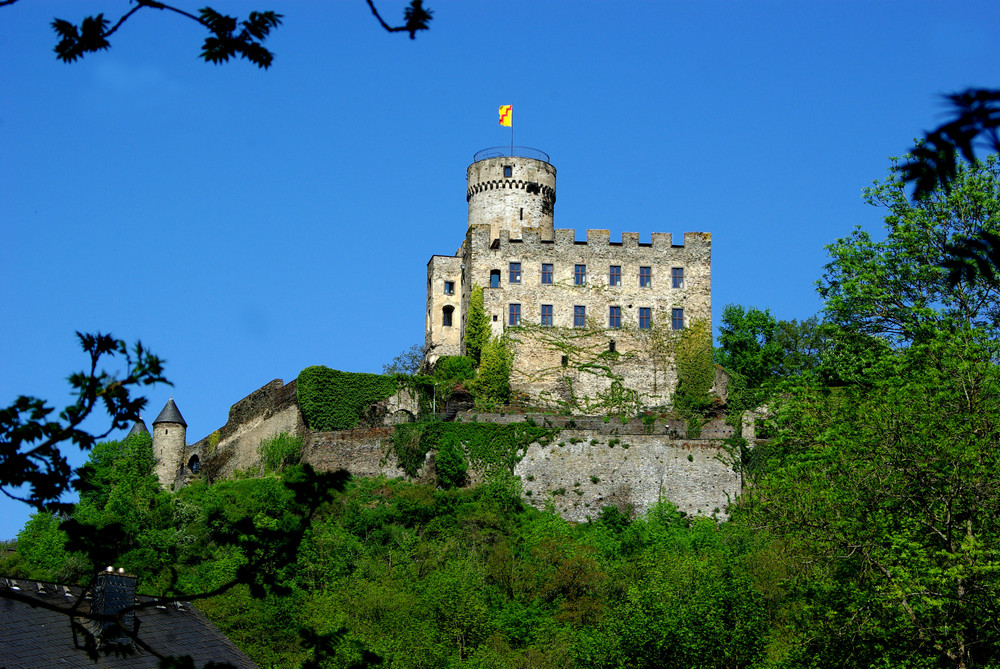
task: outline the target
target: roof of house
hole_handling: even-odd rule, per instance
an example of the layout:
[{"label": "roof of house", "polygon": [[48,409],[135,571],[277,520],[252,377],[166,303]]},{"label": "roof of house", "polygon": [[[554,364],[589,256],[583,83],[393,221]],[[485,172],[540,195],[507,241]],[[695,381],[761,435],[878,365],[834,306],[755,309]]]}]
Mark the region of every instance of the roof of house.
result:
[{"label": "roof of house", "polygon": [[153,425],[161,423],[176,423],[187,427],[187,425],[180,413],[179,410],[171,397],[155,420],[153,420]]},{"label": "roof of house", "polygon": [[[83,588],[18,579],[0,578],[0,665],[6,669],[35,669],[39,667],[101,667],[130,669],[155,668],[159,666],[159,658],[141,647],[129,643],[126,655],[101,654],[95,663],[83,649],[83,638],[74,643],[70,614],[41,607],[49,606],[68,611],[79,602],[78,612],[90,613],[90,595],[79,601]],[[199,612],[188,603],[156,604],[156,598],[138,596],[135,601],[149,606],[136,609],[138,638],[154,650],[165,656],[192,656],[196,667],[203,667],[207,662],[228,663],[240,669],[256,669],[256,665]],[[31,601],[20,601],[13,596]]]}]

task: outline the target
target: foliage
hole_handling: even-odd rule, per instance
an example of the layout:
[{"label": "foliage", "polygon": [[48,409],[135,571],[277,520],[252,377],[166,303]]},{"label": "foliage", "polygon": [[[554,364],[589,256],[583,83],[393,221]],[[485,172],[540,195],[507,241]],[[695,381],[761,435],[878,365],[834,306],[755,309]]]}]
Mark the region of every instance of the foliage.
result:
[{"label": "foliage", "polygon": [[744,309],[741,305],[729,304],[724,308],[718,336],[719,346],[715,353],[715,361],[725,368],[741,375],[749,388],[758,388],[775,375],[782,356],[782,346],[777,342],[778,322],[767,309],[761,310],[754,307]]},{"label": "foliage", "polygon": [[298,403],[306,423],[310,429],[322,431],[353,429],[361,420],[364,412],[371,404],[384,400],[397,392],[398,384],[394,377],[363,373],[344,372],[321,366],[306,367],[299,375],[297,383]]},{"label": "foliage", "polygon": [[975,149],[977,139],[989,151],[1000,154],[1000,89],[970,89],[946,96],[953,109],[954,117],[933,131],[926,133],[924,139],[911,149],[909,159],[899,170],[903,181],[914,184],[913,199],[918,200],[937,189],[950,190],[958,169],[958,153],[970,163],[976,162]]},{"label": "foliage", "polygon": [[288,466],[298,464],[302,456],[303,442],[302,438],[290,435],[286,432],[282,432],[268,439],[262,440],[259,447],[262,465],[264,472],[279,472]]},{"label": "foliage", "polygon": [[675,350],[675,363],[677,371],[678,383],[673,404],[677,407],[694,411],[701,411],[712,403],[709,393],[714,383],[715,373],[710,329],[706,321],[695,321],[681,332]]},{"label": "foliage", "polygon": [[[126,428],[138,419],[147,401],[143,398],[135,398],[130,395],[132,388],[167,382],[162,375],[162,361],[144,349],[138,341],[130,351],[125,342],[104,334],[78,334],[83,349],[90,359],[89,370],[70,375],[69,382],[76,397],[75,402],[64,409],[56,420],[49,418],[53,410],[42,399],[20,396],[10,407],[0,408],[0,491],[11,498],[28,503],[40,511],[68,512],[72,505],[60,502],[60,498],[72,487],[72,470],[60,449],[63,444],[71,444],[86,451],[113,431]],[[98,406],[102,406],[110,418],[109,428],[101,434],[93,435],[82,429],[81,424]],[[127,370],[121,379],[97,368],[109,359],[119,359]],[[28,494],[22,497],[12,491],[22,486],[28,486]]]},{"label": "foliage", "polygon": [[[222,63],[236,56],[245,59],[263,69],[269,68],[275,55],[262,45],[271,32],[281,24],[282,15],[272,11],[250,12],[246,21],[221,14],[210,7],[201,8],[197,15],[180,8],[154,0],[137,0],[134,7],[119,18],[113,26],[102,14],[85,17],[78,25],[62,19],[53,19],[52,26],[59,39],[55,51],[58,59],[64,62],[73,62],[87,53],[110,49],[109,38],[140,9],[164,10],[197,22],[211,34],[204,39],[200,57],[207,62]],[[423,6],[422,0],[411,0],[404,10],[403,25],[391,26],[384,20],[371,0],[366,1],[379,24],[388,32],[407,32],[413,40],[417,32],[428,29],[433,12]],[[4,0],[0,5],[11,4],[17,0]]]},{"label": "foliage", "polygon": [[831,259],[819,284],[819,292],[826,299],[825,312],[831,322],[861,333],[887,337],[899,343],[912,341],[932,331],[954,327],[988,327],[995,330],[1000,322],[1000,288],[962,276],[952,283],[944,266],[954,244],[979,232],[1000,233],[1000,156],[989,156],[984,162],[958,166],[950,190],[936,189],[912,203],[905,194],[906,184],[897,173],[865,190],[865,199],[870,204],[887,208],[886,239],[878,243],[860,229],[828,246]]},{"label": "foliage", "polygon": [[507,403],[510,398],[510,376],[513,365],[513,355],[503,338],[490,337],[482,348],[479,370],[474,380],[468,386],[474,395],[476,408],[485,411],[494,410]]},{"label": "foliage", "polygon": [[794,594],[802,606],[794,607],[798,642],[793,656],[810,659],[810,666],[987,666],[1000,650],[998,617],[1000,516],[1000,378],[996,364],[996,342],[969,331],[957,334],[941,333],[878,361],[869,388],[849,387],[836,394],[808,384],[787,395],[776,408],[768,472],[740,498],[740,514],[752,527],[766,527],[792,549],[801,585]]},{"label": "foliage", "polygon": [[459,487],[465,483],[468,466],[462,447],[455,434],[445,434],[437,446],[437,454],[435,460],[438,483],[445,489]]},{"label": "foliage", "polygon": [[432,450],[440,451],[444,448],[454,448],[465,453],[468,461],[481,470],[492,473],[502,470],[511,471],[532,442],[548,443],[558,433],[557,429],[541,427],[527,422],[502,425],[491,423],[467,423],[435,421],[397,425],[393,437],[393,448],[401,467],[411,476],[416,476],[423,464],[426,453]]},{"label": "foliage", "polygon": [[419,344],[414,345],[394,357],[392,361],[383,365],[382,373],[386,375],[399,374],[406,374],[413,375],[418,373],[423,362],[423,345]]},{"label": "foliage", "polygon": [[475,378],[477,362],[470,356],[440,356],[435,363],[433,374],[434,379],[439,382],[452,382],[459,383]]},{"label": "foliage", "polygon": [[483,288],[477,285],[473,285],[470,297],[468,315],[466,319],[464,341],[467,355],[475,360],[479,365],[484,348],[488,345],[492,336],[491,325],[484,308]]}]

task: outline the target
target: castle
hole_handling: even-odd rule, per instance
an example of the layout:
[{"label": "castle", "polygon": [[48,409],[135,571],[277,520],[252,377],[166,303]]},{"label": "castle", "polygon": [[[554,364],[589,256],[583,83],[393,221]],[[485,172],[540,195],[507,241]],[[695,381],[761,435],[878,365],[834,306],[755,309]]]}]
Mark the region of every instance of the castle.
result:
[{"label": "castle", "polygon": [[587,230],[586,241],[577,241],[574,229],[555,229],[556,171],[545,153],[523,147],[480,150],[467,170],[468,227],[462,244],[453,256],[434,255],[427,264],[427,304],[425,334],[425,364],[430,366],[440,357],[466,353],[465,330],[474,286],[482,287],[484,308],[495,336],[506,334],[515,356],[510,386],[536,406],[558,407],[582,414],[616,386],[634,392],[639,406],[668,406],[678,381],[671,353],[663,344],[672,334],[698,323],[711,333],[711,234],[685,232],[682,245],[674,245],[670,233],[652,233],[650,242],[640,243],[639,233],[625,232],[620,242],[610,240],[609,230]]},{"label": "castle", "polygon": [[[462,355],[473,287],[482,288],[484,310],[494,336],[503,336],[514,355],[510,386],[534,408],[558,410],[528,414],[487,414],[469,411],[452,411],[454,421],[505,424],[529,421],[560,431],[558,443],[530,443],[512,470],[523,481],[525,500],[541,508],[549,504],[568,520],[583,521],[608,504],[639,513],[667,498],[687,513],[722,514],[742,485],[722,443],[735,433],[722,417],[713,417],[692,432],[683,417],[637,416],[639,408],[669,406],[678,384],[676,343],[687,333],[700,332],[709,347],[711,328],[711,241],[709,233],[684,233],[684,245],[674,245],[670,234],[652,233],[651,242],[640,243],[638,233],[624,232],[621,241],[610,241],[609,230],[588,230],[586,241],[576,241],[574,229],[553,229],[556,170],[542,152],[515,146],[507,155],[494,149],[477,153],[467,172],[468,229],[455,256],[433,256],[428,264],[424,365],[431,366],[442,356]],[[354,428],[325,432],[309,429],[300,410],[297,381],[273,380],[233,405],[225,425],[195,443],[186,443],[186,424],[172,398],[152,423],[157,476],[165,488],[181,486],[199,471],[210,480],[261,468],[260,443],[282,432],[303,438],[302,460],[321,470],[345,469],[355,476],[407,477],[392,448],[395,424],[413,420],[421,413],[416,394],[402,389],[379,403],[370,420]],[[415,480],[435,483],[434,455],[429,452]],[[724,378],[716,378],[716,392],[723,394]]]}]

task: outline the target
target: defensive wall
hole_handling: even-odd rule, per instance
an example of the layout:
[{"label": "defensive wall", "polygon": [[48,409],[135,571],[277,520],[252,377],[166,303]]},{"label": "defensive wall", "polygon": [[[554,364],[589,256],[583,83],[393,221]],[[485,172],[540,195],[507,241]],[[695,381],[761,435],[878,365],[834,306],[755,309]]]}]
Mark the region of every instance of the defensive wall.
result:
[{"label": "defensive wall", "polygon": [[[722,442],[735,433],[720,417],[702,425],[695,436],[682,420],[632,419],[623,423],[618,418],[560,416],[544,414],[485,414],[466,411],[457,413],[457,421],[508,424],[530,420],[541,426],[560,430],[550,444],[531,443],[513,471],[522,481],[525,501],[541,509],[550,504],[564,518],[578,522],[597,515],[604,506],[615,505],[624,512],[641,514],[661,500],[669,500],[685,513],[725,517],[728,504],[740,491],[741,481]],[[284,432],[304,438],[303,461],[322,471],[346,470],[354,476],[407,477],[392,451],[392,437],[396,428],[391,424],[329,432],[307,430],[296,402],[295,384],[274,380],[232,406],[226,426],[187,447],[185,464],[179,468],[176,485],[183,485],[193,474],[190,464],[196,455],[203,471],[210,470],[212,478],[226,478],[238,471],[258,471],[260,466],[260,441]],[[377,412],[388,424],[411,411],[410,398],[403,393],[391,398]],[[429,453],[414,481],[433,484],[436,479],[433,453]],[[470,480],[482,480],[484,473],[470,470]]]}]

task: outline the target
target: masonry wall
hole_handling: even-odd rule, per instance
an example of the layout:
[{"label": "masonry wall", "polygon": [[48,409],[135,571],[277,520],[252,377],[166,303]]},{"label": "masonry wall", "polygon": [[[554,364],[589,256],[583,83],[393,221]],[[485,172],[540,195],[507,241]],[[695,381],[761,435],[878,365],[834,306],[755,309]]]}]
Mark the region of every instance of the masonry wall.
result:
[{"label": "masonry wall", "polygon": [[[673,362],[659,355],[649,330],[640,329],[640,308],[650,308],[653,330],[673,329],[673,309],[683,309],[683,327],[702,320],[711,330],[711,235],[707,233],[685,233],[683,246],[674,245],[669,233],[653,233],[649,243],[640,243],[638,233],[623,233],[621,242],[611,242],[608,230],[587,230],[587,241],[576,241],[574,230],[555,230],[553,240],[544,240],[536,230],[524,230],[522,239],[513,239],[503,230],[495,241],[486,225],[469,226],[464,247],[466,295],[474,283],[484,287],[484,306],[497,337],[509,330],[516,347],[512,388],[540,405],[564,404],[570,395],[592,399],[607,392],[615,379],[640,393],[645,406],[668,405],[677,382]],[[542,263],[553,265],[552,284],[542,284]],[[542,305],[552,308],[552,326],[542,326]],[[620,327],[611,327],[611,306],[620,309]],[[520,326],[511,326],[511,305],[518,305]],[[584,326],[576,325],[574,317],[578,306],[585,310]],[[586,268],[582,286],[575,282],[576,265]],[[676,268],[684,272],[680,287],[673,287],[673,272]],[[640,286],[641,267],[650,268],[650,282]],[[620,268],[620,283],[612,285],[610,267]],[[520,281],[512,281],[511,263],[520,264]],[[491,288],[491,272],[499,272],[499,285]],[[606,352],[616,355],[599,357]]]}]

